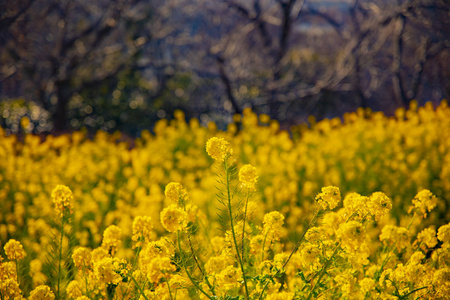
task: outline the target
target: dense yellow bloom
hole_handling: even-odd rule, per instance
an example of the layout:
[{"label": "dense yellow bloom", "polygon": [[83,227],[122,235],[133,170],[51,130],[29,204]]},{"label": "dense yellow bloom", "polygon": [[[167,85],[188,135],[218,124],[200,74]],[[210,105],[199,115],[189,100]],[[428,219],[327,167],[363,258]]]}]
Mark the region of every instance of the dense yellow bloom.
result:
[{"label": "dense yellow bloom", "polygon": [[1,263],[0,261],[0,281],[5,280],[9,278],[12,279],[17,280],[16,266],[15,262],[11,261],[12,262],[5,262]]},{"label": "dense yellow bloom", "polygon": [[188,217],[187,213],[176,205],[174,204],[173,204],[163,210],[160,214],[161,223],[166,230],[170,232],[175,232],[179,230],[183,230],[187,225],[188,221]]},{"label": "dense yellow bloom", "polygon": [[205,270],[206,270],[208,274],[213,274],[218,273],[226,267],[232,265],[234,262],[229,255],[218,255],[220,256],[215,256],[211,257],[205,265]]},{"label": "dense yellow bloom", "polygon": [[321,250],[317,247],[319,246],[315,245],[309,243],[305,243],[301,248],[300,253],[301,265],[302,263],[303,268],[313,271],[320,269],[321,265],[320,260]]},{"label": "dense yellow bloom", "polygon": [[449,224],[441,226],[438,230],[437,236],[439,240],[445,243],[450,243],[450,222]]},{"label": "dense yellow bloom", "polygon": [[[400,111],[393,117],[361,110],[344,116],[344,123],[337,119],[316,122],[287,131],[281,130],[278,123],[252,113],[249,109],[223,133],[212,123],[203,128],[196,119],[187,123],[179,112],[173,121],[162,120],[154,127],[154,134],[145,132],[129,146],[116,134],[99,133],[92,140],[81,132],[44,139],[29,134],[19,139],[0,130],[0,240],[6,242],[9,237],[19,237],[30,259],[18,263],[0,257],[0,293],[5,298],[21,298],[39,284],[49,282],[54,286],[54,279],[44,277],[42,264],[58,228],[46,223],[54,211],[51,192],[58,182],[64,182],[71,188],[79,206],[73,213],[70,225],[64,226],[66,233],[76,229],[73,261],[76,268],[72,283],[62,285],[69,299],[106,298],[114,284],[115,299],[144,299],[129,274],[129,264],[133,266],[133,277],[149,299],[206,299],[190,281],[188,274],[211,296],[212,292],[205,279],[213,286],[217,297],[244,297],[245,290],[237,253],[241,256],[251,299],[305,299],[314,287],[313,298],[341,299],[396,299],[411,292],[410,299],[445,299],[449,293],[448,280],[450,261],[450,224],[442,226],[447,212],[429,213],[431,209],[442,209],[433,193],[443,199],[450,199],[450,132],[439,129],[450,127],[450,107],[444,102],[435,110],[429,106]],[[252,163],[238,170],[241,189],[232,188],[234,227],[237,243],[236,248],[229,225],[218,222],[215,184],[217,168],[204,153],[208,138],[214,135],[224,137],[209,144],[221,162],[231,157],[230,145],[237,145],[235,158],[244,160],[233,164]],[[242,192],[257,182],[261,193],[254,192],[254,201],[249,201],[244,238],[242,209],[237,204]],[[306,232],[302,242],[285,267],[280,278],[269,278],[278,272],[298,240]],[[431,215],[423,222],[402,213],[411,198],[413,212],[419,216]],[[74,202],[62,200],[58,212],[64,215]],[[320,210],[313,228],[306,227],[319,206]],[[339,202],[335,189],[344,195],[343,208],[338,210]],[[161,215],[166,203],[175,206],[179,211],[167,211]],[[317,206],[309,201],[319,191]],[[164,230],[166,226],[175,231],[185,230],[176,235]],[[69,245],[65,235],[63,243],[64,253]],[[402,227],[412,219],[410,231]],[[219,194],[227,191],[219,184]],[[141,248],[133,251],[132,247],[140,243]],[[367,197],[351,191],[372,195]],[[19,279],[15,267],[19,267]]]},{"label": "dense yellow bloom", "polygon": [[122,233],[122,231],[118,226],[114,225],[110,225],[110,226],[106,228],[103,234],[103,237],[102,246],[106,248],[114,251],[121,243]]},{"label": "dense yellow bloom", "polygon": [[143,270],[147,277],[150,282],[154,283],[158,283],[162,279],[169,279],[176,270],[176,266],[172,262],[170,258],[166,257],[158,257],[151,260],[149,264],[145,266]]},{"label": "dense yellow bloom", "polygon": [[263,222],[263,230],[265,237],[266,243],[271,243],[279,240],[283,224],[284,224],[284,216],[280,213],[277,211],[272,211],[272,212],[265,214]]},{"label": "dense yellow bloom", "polygon": [[425,260],[425,255],[420,251],[415,251],[411,256],[408,262],[408,265],[419,265],[424,258]]},{"label": "dense yellow bloom", "polygon": [[217,284],[220,289],[224,291],[230,290],[234,288],[242,286],[241,285],[242,278],[242,274],[241,270],[232,266],[228,266],[220,272],[217,276]]},{"label": "dense yellow bloom", "polygon": [[243,186],[251,190],[255,189],[258,178],[258,176],[256,168],[249,164],[245,164],[239,171],[239,180]]},{"label": "dense yellow bloom", "polygon": [[262,250],[264,239],[264,235],[263,237],[262,233],[251,238],[250,243],[250,250],[252,254],[258,254]]},{"label": "dense yellow bloom", "polygon": [[318,202],[322,209],[326,210],[329,209],[334,209],[339,203],[341,199],[340,191],[338,187],[332,186],[327,186],[329,187],[324,187],[322,188],[320,193],[317,194],[315,199]]},{"label": "dense yellow bloom", "polygon": [[102,259],[109,256],[108,250],[102,247],[98,247],[100,248],[93,249],[91,253],[92,257],[92,262],[94,263],[101,260]]},{"label": "dense yellow bloom", "polygon": [[175,254],[175,249],[173,245],[166,239],[165,238],[161,238],[160,240],[148,243],[141,253],[141,257],[142,257],[147,260],[143,261],[143,263],[146,263],[149,258],[150,259],[152,259],[156,257],[170,257]]},{"label": "dense yellow bloom", "polygon": [[67,296],[72,299],[75,299],[82,296],[82,288],[80,284],[81,283],[76,280],[73,280],[67,285],[66,290]]},{"label": "dense yellow bloom", "polygon": [[210,156],[215,160],[221,163],[222,162],[224,161],[226,157],[233,154],[233,150],[229,147],[229,142],[225,140],[222,138],[213,137],[208,140],[206,144],[206,150],[209,156]]},{"label": "dense yellow bloom", "polygon": [[294,297],[294,293],[288,292],[282,291],[284,292],[276,292],[268,295],[265,299],[268,300],[292,300]]},{"label": "dense yellow bloom", "polygon": [[426,217],[428,212],[429,212],[434,208],[436,207],[437,203],[437,199],[429,190],[425,189],[424,189],[417,194],[412,201],[413,207],[412,205],[411,210],[415,208],[417,213],[418,213],[424,218]]},{"label": "dense yellow bloom", "polygon": [[410,238],[409,233],[407,229],[403,227],[399,227],[392,225],[385,225],[383,228],[381,233],[379,237],[381,241],[391,245],[395,245],[398,250],[401,251],[399,250],[406,248],[409,244],[410,246]]},{"label": "dense yellow bloom", "polygon": [[178,289],[190,287],[192,284],[188,278],[184,276],[178,275],[180,274],[174,274],[170,279],[169,284],[172,290],[173,289]]},{"label": "dense yellow bloom", "polygon": [[19,284],[16,280],[16,279],[7,278],[5,279],[0,281],[0,295],[6,299],[23,299],[22,296],[22,292],[20,289]]},{"label": "dense yellow bloom", "polygon": [[107,257],[102,259],[94,264],[94,273],[97,279],[104,283],[109,284],[118,284],[122,281],[122,277],[125,277],[127,272],[127,265],[126,261],[115,258]]},{"label": "dense yellow bloom", "polygon": [[189,200],[189,195],[186,189],[179,183],[175,182],[170,182],[172,183],[167,184],[165,188],[165,196],[172,201],[176,203],[180,203],[180,204],[184,203]]},{"label": "dense yellow bloom", "polygon": [[435,287],[437,292],[436,293],[438,297],[447,297],[450,293],[450,270],[449,266],[444,268],[440,269],[435,272],[433,278],[433,284]]},{"label": "dense yellow bloom", "polygon": [[356,251],[361,245],[365,239],[365,230],[361,222],[357,221],[349,221],[341,224],[336,232],[337,239],[341,241],[343,247],[350,251]]},{"label": "dense yellow bloom", "polygon": [[360,288],[362,293],[365,294],[371,292],[375,287],[376,283],[374,279],[366,277],[359,281]]},{"label": "dense yellow bloom", "polygon": [[139,247],[142,246],[142,242],[149,242],[150,239],[152,234],[153,225],[152,220],[150,216],[138,216],[133,220],[132,229],[132,240],[137,242],[135,247]]},{"label": "dense yellow bloom", "polygon": [[51,195],[54,203],[56,212],[60,214],[61,218],[63,216],[65,212],[69,212],[72,213],[73,197],[72,190],[71,192],[70,188],[64,185],[57,185],[53,190]]},{"label": "dense yellow bloom", "polygon": [[22,244],[20,242],[13,239],[11,239],[5,244],[4,249],[5,253],[7,256],[9,260],[19,260],[23,259],[26,255],[26,253],[23,248]]},{"label": "dense yellow bloom", "polygon": [[354,192],[346,195],[343,201],[344,208],[347,210],[347,217],[351,216],[352,215],[360,220],[365,217],[366,217],[369,212],[369,206],[368,208],[369,199],[368,197],[362,196],[359,194]]},{"label": "dense yellow bloom", "polygon": [[380,220],[382,217],[389,213],[392,208],[392,203],[389,197],[388,197],[382,192],[374,192],[370,197],[370,201],[368,204],[370,212],[374,217],[376,221]]},{"label": "dense yellow bloom", "polygon": [[54,293],[51,290],[49,286],[45,285],[41,285],[37,287],[32,291],[31,290],[30,297],[27,299],[34,300],[53,300],[55,297]]},{"label": "dense yellow bloom", "polygon": [[436,237],[436,230],[433,228],[427,228],[423,230],[417,235],[417,237],[418,241],[424,243],[428,248],[432,248],[435,247],[438,242],[437,238]]},{"label": "dense yellow bloom", "polygon": [[92,265],[92,254],[90,250],[84,247],[80,247],[76,249],[75,249],[72,255],[72,258],[76,267],[79,269],[86,268],[90,269]]}]

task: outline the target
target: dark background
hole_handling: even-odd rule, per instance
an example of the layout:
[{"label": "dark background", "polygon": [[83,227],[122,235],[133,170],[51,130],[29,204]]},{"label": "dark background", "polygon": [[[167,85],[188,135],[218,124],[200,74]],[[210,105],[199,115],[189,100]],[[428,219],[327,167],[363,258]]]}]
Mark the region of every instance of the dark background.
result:
[{"label": "dark background", "polygon": [[144,129],[150,129],[159,118],[172,118],[175,109],[184,110],[187,118],[197,117],[203,125],[213,120],[221,126],[231,121],[233,114],[242,112],[243,108],[250,107],[258,113],[265,113],[278,120],[283,128],[306,121],[308,115],[314,115],[317,119],[339,116],[358,107],[367,107],[390,114],[398,107],[407,107],[413,98],[421,104],[431,100],[435,105],[450,95],[450,1],[404,0],[355,1],[245,0],[22,0],[12,1],[0,0],[0,107],[1,125],[9,133],[32,132],[40,134],[57,134],[85,128],[92,132],[98,129],[110,131],[119,130],[134,137]]}]

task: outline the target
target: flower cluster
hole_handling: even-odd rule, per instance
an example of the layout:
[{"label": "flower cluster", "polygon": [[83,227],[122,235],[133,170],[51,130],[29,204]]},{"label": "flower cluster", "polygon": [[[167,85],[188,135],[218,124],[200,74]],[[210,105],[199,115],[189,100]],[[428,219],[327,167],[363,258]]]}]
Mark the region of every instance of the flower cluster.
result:
[{"label": "flower cluster", "polygon": [[57,185],[52,192],[51,196],[55,205],[55,209],[57,213],[58,213],[62,216],[67,212],[72,213],[73,197],[72,191],[71,191],[69,187],[62,185]]},{"label": "flower cluster", "polygon": [[[213,123],[203,128],[195,118],[188,123],[180,115],[172,120],[160,120],[151,133],[145,130],[131,148],[118,133],[99,132],[92,138],[81,132],[42,138],[28,134],[20,137],[8,136],[0,128],[0,243],[3,251],[0,257],[0,296],[9,299],[140,299],[349,299],[445,299],[450,292],[450,224],[445,224],[450,193],[450,132],[439,129],[450,127],[450,107],[443,101],[437,109],[429,105],[398,111],[394,117],[361,110],[338,119],[315,121],[311,118],[309,126],[295,126],[288,133],[267,116],[258,116],[248,109],[222,132]],[[59,270],[68,277],[59,281],[54,271]],[[52,251],[56,242],[61,251]],[[54,222],[55,210],[60,218]]]},{"label": "flower cluster", "polygon": [[179,207],[175,204],[171,204],[170,206],[163,209],[160,216],[161,222],[163,226],[167,231],[171,232],[175,232],[179,230],[183,230],[187,226],[188,220],[188,215],[186,211]]},{"label": "flower cluster", "polygon": [[258,179],[258,176],[256,168],[249,164],[245,164],[239,171],[239,180],[242,184],[242,186],[249,189],[249,190],[253,190],[256,188],[256,184]]},{"label": "flower cluster", "polygon": [[229,147],[229,142],[225,140],[222,138],[212,137],[214,138],[209,139],[207,143],[206,144],[206,150],[209,156],[210,156],[215,160],[219,162],[223,162],[227,156],[229,156],[233,154],[233,150]]},{"label": "flower cluster", "polygon": [[340,189],[334,186],[329,186],[321,189],[321,192],[317,194],[316,199],[316,200],[319,204],[323,210],[330,209],[334,209],[338,205],[341,200]]}]

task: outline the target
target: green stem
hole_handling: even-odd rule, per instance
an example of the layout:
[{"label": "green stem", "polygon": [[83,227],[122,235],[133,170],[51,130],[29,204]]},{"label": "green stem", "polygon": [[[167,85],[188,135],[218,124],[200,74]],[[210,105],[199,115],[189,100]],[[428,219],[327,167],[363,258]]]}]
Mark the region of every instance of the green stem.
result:
[{"label": "green stem", "polygon": [[415,211],[413,215],[413,216],[410,221],[407,227],[408,232],[410,228],[416,215]]},{"label": "green stem", "polygon": [[113,300],[114,298],[115,291],[116,285],[111,284],[107,284],[107,300]]},{"label": "green stem", "polygon": [[166,281],[168,287],[169,295],[171,300],[174,300],[170,287],[169,283],[170,282]]},{"label": "green stem", "polygon": [[143,297],[145,300],[149,300],[148,297],[147,297],[142,289],[139,284],[134,277],[133,277],[131,273],[130,272],[129,276],[132,280],[138,289],[140,293]]},{"label": "green stem", "polygon": [[[136,254],[132,265],[132,269],[135,269],[136,265],[138,261],[140,252],[142,248],[142,246],[138,246],[140,247],[137,247]],[[137,241],[140,242],[142,241]]]},{"label": "green stem", "polygon": [[321,280],[325,274],[326,271],[330,265],[339,247],[339,245],[337,245],[334,250],[332,255],[327,261],[322,269],[318,279],[316,283],[311,290],[306,300],[310,300],[316,287],[319,285]]},{"label": "green stem", "polygon": [[205,273],[201,267],[197,258],[194,251],[190,237],[188,232],[188,240],[191,252],[197,267],[199,269],[209,288],[213,294],[214,296],[215,294],[214,288],[211,284],[208,279],[208,277]]},{"label": "green stem", "polygon": [[16,258],[15,262],[16,268],[17,282],[19,285],[20,287],[20,281],[19,270],[18,261]]},{"label": "green stem", "polygon": [[320,210],[318,210],[309,224],[308,224],[306,229],[294,247],[289,256],[283,265],[282,269],[283,268],[284,268],[290,260],[295,252],[297,251],[300,245],[311,225],[313,225],[317,218],[319,214]]},{"label": "green stem", "polygon": [[[214,296],[215,294],[214,287],[211,285],[209,281],[207,276],[201,267],[194,250],[189,232],[188,231],[187,236],[191,253],[194,259],[195,263],[197,267],[201,273],[207,284]],[[183,206],[185,212],[187,212],[185,200],[180,197],[179,199],[179,203]]]},{"label": "green stem", "polygon": [[272,225],[267,231],[265,235],[264,236],[263,244],[262,245],[261,258],[261,262],[265,261],[264,260],[264,251],[266,242],[267,236],[269,232],[272,227]]},{"label": "green stem", "polygon": [[404,295],[400,296],[400,299],[404,299],[413,293],[417,292],[418,291],[429,287],[427,286],[422,286],[424,287],[417,288],[411,291]]},{"label": "green stem", "polygon": [[233,241],[235,245],[236,252],[238,259],[239,264],[241,269],[244,281],[244,285],[246,294],[245,295],[245,299],[248,299],[249,295],[249,294],[245,272],[244,267],[240,253],[239,249],[234,228],[233,216],[232,211],[231,201],[230,182],[230,173],[227,160],[225,160],[226,180],[227,195],[228,201],[228,209],[230,218],[230,222],[233,239]]},{"label": "green stem", "polygon": [[213,298],[207,293],[201,287],[192,276],[188,270],[185,260],[184,255],[182,251],[180,240],[179,231],[177,231],[177,242],[180,254],[183,267],[186,273],[190,280],[198,290],[204,294],[207,298],[212,300],[215,298]]},{"label": "green stem", "polygon": [[60,292],[61,274],[61,269],[62,251],[63,244],[64,228],[64,222],[65,218],[66,217],[62,216],[61,230],[61,234],[59,246],[59,250],[58,267],[58,271],[57,290],[57,295],[56,299],[60,299]]},{"label": "green stem", "polygon": [[249,189],[247,189],[247,195],[246,199],[244,213],[243,218],[243,222],[242,239],[242,257],[244,257],[244,245],[245,227],[246,223],[247,211],[249,196]]},{"label": "green stem", "polygon": [[[319,214],[320,210],[318,210],[313,218],[309,223],[306,228],[299,240],[297,242],[286,261],[285,262],[280,270],[277,271],[274,277],[275,277],[280,273],[282,269],[284,269],[287,264],[290,260],[293,255],[298,249],[307,232],[311,226],[315,221],[317,218]],[[257,299],[262,300],[263,298],[263,296],[266,289],[270,281],[267,281],[262,290],[259,298]]]},{"label": "green stem", "polygon": [[88,278],[86,273],[84,277],[85,279],[85,283],[86,293],[90,299],[90,290],[88,288]]},{"label": "green stem", "polygon": [[[389,250],[387,254],[385,259],[383,261],[380,268],[376,274],[376,281],[378,281],[378,280],[381,275],[382,271],[384,267],[387,263],[389,261],[391,252],[394,250],[396,245],[397,241],[395,241],[392,246]],[[415,212],[407,227],[407,230],[409,230],[416,215],[416,213]]]}]

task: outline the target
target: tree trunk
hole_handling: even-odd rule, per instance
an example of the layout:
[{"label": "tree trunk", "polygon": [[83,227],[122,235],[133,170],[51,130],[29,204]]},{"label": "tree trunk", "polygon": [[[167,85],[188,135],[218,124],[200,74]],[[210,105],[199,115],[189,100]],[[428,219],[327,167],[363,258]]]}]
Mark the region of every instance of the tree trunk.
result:
[{"label": "tree trunk", "polygon": [[67,111],[67,105],[69,101],[70,96],[69,87],[69,81],[65,80],[55,82],[55,94],[57,99],[52,116],[54,127],[54,132],[57,134],[61,134],[67,132],[68,128]]}]

